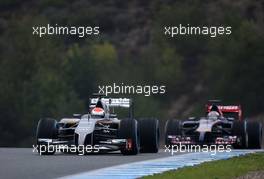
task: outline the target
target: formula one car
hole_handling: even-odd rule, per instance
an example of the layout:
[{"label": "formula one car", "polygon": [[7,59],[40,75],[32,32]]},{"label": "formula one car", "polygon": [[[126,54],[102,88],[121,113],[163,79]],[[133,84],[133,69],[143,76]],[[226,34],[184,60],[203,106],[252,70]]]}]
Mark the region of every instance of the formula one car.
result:
[{"label": "formula one car", "polygon": [[262,145],[262,124],[258,122],[254,121],[246,120],[242,120],[242,111],[240,105],[221,105],[219,101],[214,101],[209,102],[206,106],[206,112],[207,116],[198,118],[192,117],[186,120],[167,120],[165,127],[165,144],[168,146],[181,144],[182,145],[230,145],[234,148],[241,149],[260,149]]},{"label": "formula one car", "polygon": [[[87,114],[76,116],[76,115],[72,118],[63,118],[58,122],[54,119],[41,119],[38,123],[36,135],[38,150],[42,154],[53,154],[58,150],[54,150],[54,146],[55,146],[63,151],[70,149],[77,148],[76,152],[78,153],[81,146],[89,149],[89,152],[103,152],[116,151],[120,150],[123,155],[135,155],[139,152],[143,152],[154,153],[158,152],[159,146],[159,124],[157,119],[151,118],[133,119],[133,104],[131,99],[125,98],[106,98],[101,96],[97,96],[90,99],[89,111]],[[126,108],[129,109],[129,118],[118,119],[116,114],[112,113],[116,107]]]}]

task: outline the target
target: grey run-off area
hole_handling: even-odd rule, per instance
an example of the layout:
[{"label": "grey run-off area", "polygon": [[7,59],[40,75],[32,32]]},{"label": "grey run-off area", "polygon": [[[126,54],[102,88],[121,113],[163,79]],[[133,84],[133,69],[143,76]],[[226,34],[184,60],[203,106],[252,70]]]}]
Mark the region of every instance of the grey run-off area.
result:
[{"label": "grey run-off area", "polygon": [[152,154],[148,153],[141,154],[129,156],[123,156],[122,154],[118,153],[96,154],[92,154],[81,156],[74,154],[67,154],[59,153],[54,155],[46,156],[41,156],[37,153],[33,153],[31,148],[0,148],[0,159],[1,163],[0,170],[0,178],[10,179],[17,178],[37,178],[41,179],[62,177],[65,176],[98,169],[106,167],[140,161],[148,160],[170,156],[170,154],[163,151],[165,150],[160,150],[159,153]]}]

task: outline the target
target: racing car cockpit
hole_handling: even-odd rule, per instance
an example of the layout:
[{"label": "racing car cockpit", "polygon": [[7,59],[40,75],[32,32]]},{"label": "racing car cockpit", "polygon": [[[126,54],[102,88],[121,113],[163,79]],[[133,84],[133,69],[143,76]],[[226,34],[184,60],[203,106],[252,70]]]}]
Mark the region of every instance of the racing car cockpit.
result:
[{"label": "racing car cockpit", "polygon": [[217,120],[218,119],[222,119],[223,117],[223,115],[221,111],[218,107],[217,105],[213,104],[212,104],[211,108],[210,108],[208,113],[207,114],[208,119]]},{"label": "racing car cockpit", "polygon": [[221,112],[219,109],[217,105],[213,104],[211,107],[210,112],[214,112],[212,111],[217,112],[220,116]]},{"label": "racing car cockpit", "polygon": [[97,118],[104,118],[107,112],[108,112],[107,107],[101,100],[100,98],[94,106],[90,106],[90,113],[92,117]]},{"label": "racing car cockpit", "polygon": [[93,117],[100,118],[104,118],[105,117],[105,113],[104,109],[99,107],[96,107],[92,109],[91,112],[91,116]]},{"label": "racing car cockpit", "polygon": [[210,120],[216,120],[220,118],[220,114],[219,113],[215,111],[212,111],[208,113],[207,118]]}]

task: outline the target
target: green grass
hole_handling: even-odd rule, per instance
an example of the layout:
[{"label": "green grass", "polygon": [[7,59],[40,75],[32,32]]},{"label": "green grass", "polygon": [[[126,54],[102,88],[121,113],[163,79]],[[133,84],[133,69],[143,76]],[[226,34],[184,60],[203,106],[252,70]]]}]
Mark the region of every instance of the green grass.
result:
[{"label": "green grass", "polygon": [[264,170],[264,153],[257,153],[255,154],[250,154],[243,156],[239,157],[235,157],[231,159],[215,161],[202,163],[202,164],[194,166],[195,167],[186,167],[176,170],[165,172],[161,174],[156,174],[152,176],[147,176],[142,178],[147,179],[201,179],[232,179],[246,174],[251,171],[257,171]]}]

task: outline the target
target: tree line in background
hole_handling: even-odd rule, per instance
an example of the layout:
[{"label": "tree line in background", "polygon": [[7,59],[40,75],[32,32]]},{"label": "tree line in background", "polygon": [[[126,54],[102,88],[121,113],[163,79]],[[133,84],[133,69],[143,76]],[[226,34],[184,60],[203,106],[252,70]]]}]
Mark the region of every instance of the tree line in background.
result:
[{"label": "tree line in background", "polygon": [[[156,116],[164,120],[170,117],[182,118],[191,115],[203,115],[203,108],[206,101],[211,98],[221,98],[227,103],[239,103],[243,105],[245,116],[254,116],[263,114],[264,102],[263,94],[264,80],[264,42],[264,4],[257,1],[244,0],[239,2],[217,1],[200,1],[196,0],[188,1],[133,1],[127,2],[119,0],[95,1],[87,1],[45,0],[24,2],[20,0],[8,0],[0,2],[0,115],[0,146],[28,146],[32,143],[37,121],[43,117],[53,117],[58,118],[76,113],[87,113],[88,100],[91,94],[98,91],[98,85],[104,85],[116,83],[122,83],[130,85],[166,85],[166,94],[147,97],[135,95],[136,109],[136,116]],[[100,37],[83,38],[64,36],[52,36],[40,38],[32,35],[32,26],[48,24],[46,23],[74,26],[95,25],[100,26]],[[194,26],[232,26],[232,35],[212,38],[204,36],[178,36],[174,38],[169,38],[164,35],[163,26],[177,24],[190,24]]]}]

